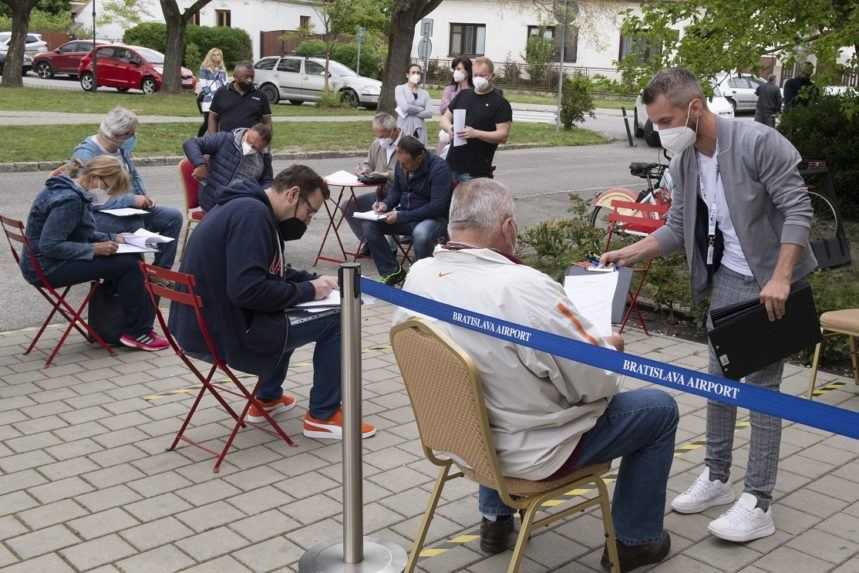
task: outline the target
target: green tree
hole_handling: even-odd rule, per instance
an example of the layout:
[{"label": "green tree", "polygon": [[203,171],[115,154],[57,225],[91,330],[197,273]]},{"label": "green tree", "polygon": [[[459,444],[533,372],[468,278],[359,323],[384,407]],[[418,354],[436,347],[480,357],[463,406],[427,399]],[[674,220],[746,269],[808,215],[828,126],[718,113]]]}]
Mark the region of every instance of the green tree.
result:
[{"label": "green tree", "polygon": [[152,17],[151,13],[147,11],[144,3],[139,0],[105,0],[101,6],[101,14],[98,18],[99,25],[116,24],[126,30],[135,26]]},{"label": "green tree", "polygon": [[[673,65],[682,65],[702,77],[715,77],[720,71],[754,69],[759,65],[762,56],[779,54],[790,60],[812,53],[818,57],[818,73],[831,82],[842,70],[834,63],[839,50],[846,46],[854,46],[859,54],[859,3],[855,0],[770,0],[766,2],[741,2],[722,0],[656,0],[642,5],[640,16],[628,11],[623,26],[623,36],[640,38],[654,48],[647,58],[629,56],[619,63],[627,81],[641,86],[660,68]],[[682,35],[677,30],[685,23]]]},{"label": "green tree", "polygon": [[552,61],[554,52],[553,42],[544,36],[544,28],[540,27],[537,34],[532,35],[528,38],[526,46],[526,53],[523,55],[528,67],[527,71],[531,81],[535,87],[541,85],[545,79],[548,67]]},{"label": "green tree", "polygon": [[181,10],[176,0],[159,0],[167,27],[167,36],[163,76],[162,91],[166,93],[178,93],[182,90],[181,81],[181,64],[184,53],[186,31],[188,24],[192,19],[208,3],[212,0],[195,0],[187,9]]},{"label": "green tree", "polygon": [[11,36],[4,66],[2,81],[2,87],[23,87],[22,71],[26,40],[26,35],[29,27],[31,15],[35,4],[35,0],[2,0],[2,4],[8,9],[12,19]]}]

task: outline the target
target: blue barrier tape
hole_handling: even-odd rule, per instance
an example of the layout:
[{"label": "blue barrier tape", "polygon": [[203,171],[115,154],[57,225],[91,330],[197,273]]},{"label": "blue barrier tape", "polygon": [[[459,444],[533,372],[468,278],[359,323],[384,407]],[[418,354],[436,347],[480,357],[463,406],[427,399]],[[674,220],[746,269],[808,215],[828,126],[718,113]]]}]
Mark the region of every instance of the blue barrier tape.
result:
[{"label": "blue barrier tape", "polygon": [[364,293],[403,308],[464,328],[578,362],[724,403],[779,417],[830,432],[859,439],[859,413],[717,376],[630,354],[599,347],[439,302],[399,290],[362,277],[361,288]]}]

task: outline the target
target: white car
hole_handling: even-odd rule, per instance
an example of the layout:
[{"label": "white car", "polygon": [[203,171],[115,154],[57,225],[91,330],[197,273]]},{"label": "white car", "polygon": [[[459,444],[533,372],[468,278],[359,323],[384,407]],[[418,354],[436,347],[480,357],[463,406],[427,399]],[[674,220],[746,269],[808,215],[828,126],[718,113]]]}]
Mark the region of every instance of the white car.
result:
[{"label": "white car", "polygon": [[[648,118],[645,106],[640,93],[636,99],[635,105],[634,116],[635,136],[644,138],[647,143],[650,147],[660,147],[659,135]],[[712,112],[721,117],[734,118],[735,114],[733,105],[728,100],[718,86],[714,84],[713,91],[713,95],[708,100],[708,107]]]},{"label": "white car", "polygon": [[[26,36],[25,53],[31,57],[39,53],[47,52],[47,43],[43,41],[40,34],[28,33]],[[8,51],[9,43],[11,40],[11,32],[0,32],[0,52],[6,53]]]},{"label": "white car", "polygon": [[[261,58],[255,65],[255,84],[273,105],[281,100],[286,100],[295,105],[319,100],[323,94],[325,82],[325,60],[321,58],[308,58],[292,55]],[[361,106],[375,108],[378,104],[382,83],[377,80],[360,76],[350,68],[333,60],[329,60],[329,88],[340,96],[341,100],[354,107]]]},{"label": "white car", "polygon": [[756,111],[758,97],[756,91],[759,86],[768,83],[764,79],[748,74],[726,74],[719,79],[716,84],[721,90],[727,99],[734,107],[734,112],[743,111]]}]

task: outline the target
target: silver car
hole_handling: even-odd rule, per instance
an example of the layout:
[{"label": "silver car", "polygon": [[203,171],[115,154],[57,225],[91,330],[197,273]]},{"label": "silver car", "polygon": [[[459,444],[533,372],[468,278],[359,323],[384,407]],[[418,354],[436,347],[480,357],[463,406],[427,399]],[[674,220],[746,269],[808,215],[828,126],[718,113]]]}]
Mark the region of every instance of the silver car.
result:
[{"label": "silver car", "polygon": [[[319,100],[323,94],[325,82],[325,60],[321,58],[307,58],[295,55],[264,57],[255,63],[255,84],[273,105],[284,99],[296,105]],[[345,102],[354,107],[361,106],[372,108],[377,106],[382,84],[377,80],[360,76],[350,68],[332,59],[329,63],[329,86]]]},{"label": "silver car", "polygon": [[768,82],[758,77],[748,74],[744,74],[736,75],[732,74],[722,77],[718,82],[718,86],[733,107],[735,112],[750,111],[755,111],[757,104],[758,97],[756,91],[759,86]]},{"label": "silver car", "polygon": [[[47,52],[47,43],[43,41],[40,34],[28,33],[26,37],[25,54],[27,54],[31,57],[39,53]],[[8,51],[9,43],[11,40],[11,32],[0,32],[0,52],[6,53]]]}]

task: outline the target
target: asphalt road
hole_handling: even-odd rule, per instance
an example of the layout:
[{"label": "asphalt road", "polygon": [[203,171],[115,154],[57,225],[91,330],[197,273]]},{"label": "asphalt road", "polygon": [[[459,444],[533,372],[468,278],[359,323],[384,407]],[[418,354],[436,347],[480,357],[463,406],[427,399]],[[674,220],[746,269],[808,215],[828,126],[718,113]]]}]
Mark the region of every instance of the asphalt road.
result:
[{"label": "asphalt road", "polygon": [[[617,142],[611,145],[502,151],[496,157],[496,178],[510,187],[516,198],[517,217],[522,228],[547,219],[563,217],[568,207],[568,192],[588,197],[610,186],[624,184],[638,188],[644,182],[629,175],[626,167],[632,161],[648,161],[656,159],[656,152],[642,147],[631,149]],[[0,331],[37,326],[49,309],[35,291],[26,285],[4,244],[0,254]],[[39,192],[46,177],[46,173],[8,173],[0,175],[0,214],[25,220],[33,197]],[[184,204],[175,166],[140,168],[149,194],[161,204],[182,208]],[[316,216],[303,240],[290,245],[287,260],[297,268],[309,268],[312,264],[328,222],[324,212]],[[357,159],[330,159],[305,162],[322,174],[355,167]],[[355,239],[344,224],[343,237],[348,249],[354,246]],[[334,272],[337,265],[320,262],[317,271]],[[337,254],[336,242],[330,241],[324,250],[330,257]],[[376,273],[371,261],[364,261],[367,274]],[[287,167],[288,162],[275,162],[275,170]]]}]

